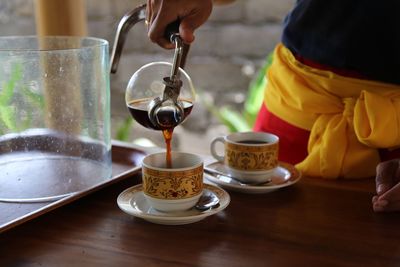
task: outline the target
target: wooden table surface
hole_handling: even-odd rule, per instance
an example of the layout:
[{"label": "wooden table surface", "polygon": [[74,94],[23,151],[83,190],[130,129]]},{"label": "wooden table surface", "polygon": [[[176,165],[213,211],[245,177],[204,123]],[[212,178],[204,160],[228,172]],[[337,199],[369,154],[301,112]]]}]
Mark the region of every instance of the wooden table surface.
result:
[{"label": "wooden table surface", "polygon": [[373,180],[355,181],[324,181],[316,179],[304,178],[293,186],[267,194],[253,195],[230,192],[231,202],[227,209],[220,213],[193,224],[178,226],[156,225],[123,213],[116,204],[116,198],[122,190],[139,182],[139,177],[136,175],[3,233],[0,237],[0,266],[259,266],[400,266],[400,213],[377,214],[372,211],[371,204],[374,188]]}]

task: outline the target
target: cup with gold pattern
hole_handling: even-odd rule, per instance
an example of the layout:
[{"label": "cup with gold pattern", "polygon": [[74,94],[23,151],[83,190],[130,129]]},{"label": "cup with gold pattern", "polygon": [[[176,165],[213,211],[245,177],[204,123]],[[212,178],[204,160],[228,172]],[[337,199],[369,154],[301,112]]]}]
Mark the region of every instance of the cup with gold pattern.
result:
[{"label": "cup with gold pattern", "polygon": [[[278,136],[269,133],[259,132],[240,132],[236,133],[233,133],[226,136],[215,138],[211,143],[210,147],[212,156],[217,160],[223,163],[227,168],[232,176],[246,183],[252,183],[265,182],[269,180],[269,177],[278,166],[278,162],[279,140]],[[216,147],[217,143],[224,143],[224,155],[218,155]]]},{"label": "cup with gold pattern", "polygon": [[203,188],[203,161],[200,156],[188,153],[172,151],[171,156],[172,167],[167,167],[166,160],[166,156],[165,152],[147,155],[143,160],[142,165],[142,172],[143,192],[146,199],[154,209],[164,212],[171,212],[187,210],[193,207],[197,202],[202,194]]}]

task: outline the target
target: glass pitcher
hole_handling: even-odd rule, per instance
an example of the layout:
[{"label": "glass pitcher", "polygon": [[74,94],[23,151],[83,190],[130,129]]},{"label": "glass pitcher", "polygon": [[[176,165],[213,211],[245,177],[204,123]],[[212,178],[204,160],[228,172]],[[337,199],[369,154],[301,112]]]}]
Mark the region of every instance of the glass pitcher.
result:
[{"label": "glass pitcher", "polygon": [[111,148],[108,43],[104,40],[86,37],[46,37],[22,36],[20,37],[0,37],[0,177],[0,201],[34,202],[55,200],[92,187],[111,177]]}]

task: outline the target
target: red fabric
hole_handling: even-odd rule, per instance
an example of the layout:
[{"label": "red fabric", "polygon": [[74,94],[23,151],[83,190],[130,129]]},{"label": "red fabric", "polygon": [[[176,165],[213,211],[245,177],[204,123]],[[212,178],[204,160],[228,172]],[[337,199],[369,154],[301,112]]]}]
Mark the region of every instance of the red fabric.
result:
[{"label": "red fabric", "polygon": [[267,132],[272,133],[278,136],[280,140],[279,143],[279,160],[289,163],[294,164],[298,163],[305,159],[307,155],[307,145],[310,132],[297,127],[290,124],[279,118],[267,110],[264,104],[263,104],[258,114],[257,119],[255,125],[253,129],[255,131]]},{"label": "red fabric", "polygon": [[[266,107],[264,103],[258,114],[253,130],[255,131],[268,132],[276,135],[280,138],[279,149],[279,160],[292,164],[296,164],[304,160],[307,155],[307,146],[310,132],[302,129],[290,124],[271,113]],[[296,59],[302,63],[311,67],[324,70],[328,70],[340,75],[355,78],[366,78],[366,77],[353,71],[335,69],[309,60],[295,54]],[[381,149],[379,151],[381,161],[384,161],[396,158],[400,158],[400,148],[395,150]]]},{"label": "red fabric", "polygon": [[361,74],[356,71],[343,69],[339,69],[332,67],[324,65],[318,63],[305,58],[299,55],[294,55],[297,60],[303,64],[317,69],[329,71],[334,72],[334,73],[339,75],[353,78],[364,79],[368,79],[366,76]]},{"label": "red fabric", "polygon": [[[307,155],[307,146],[310,132],[297,127],[288,123],[271,113],[263,104],[258,114],[256,122],[253,130],[260,132],[267,132],[275,134],[280,138],[279,151],[279,160],[285,162],[292,164],[296,164],[304,160]],[[379,152],[381,161],[386,161],[391,159],[400,158],[400,149],[389,150],[387,149],[380,149]]]}]

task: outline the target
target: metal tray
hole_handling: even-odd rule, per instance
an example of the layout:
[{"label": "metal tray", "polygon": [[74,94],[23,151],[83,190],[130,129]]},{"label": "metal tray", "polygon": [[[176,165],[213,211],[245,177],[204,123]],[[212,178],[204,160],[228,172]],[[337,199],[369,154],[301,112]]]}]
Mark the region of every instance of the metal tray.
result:
[{"label": "metal tray", "polygon": [[130,144],[116,141],[113,141],[112,150],[112,178],[80,192],[74,193],[56,201],[35,203],[14,203],[0,202],[0,233],[12,228],[57,208],[72,202],[109,185],[115,183],[140,172],[140,167],[142,159],[149,151]]}]

